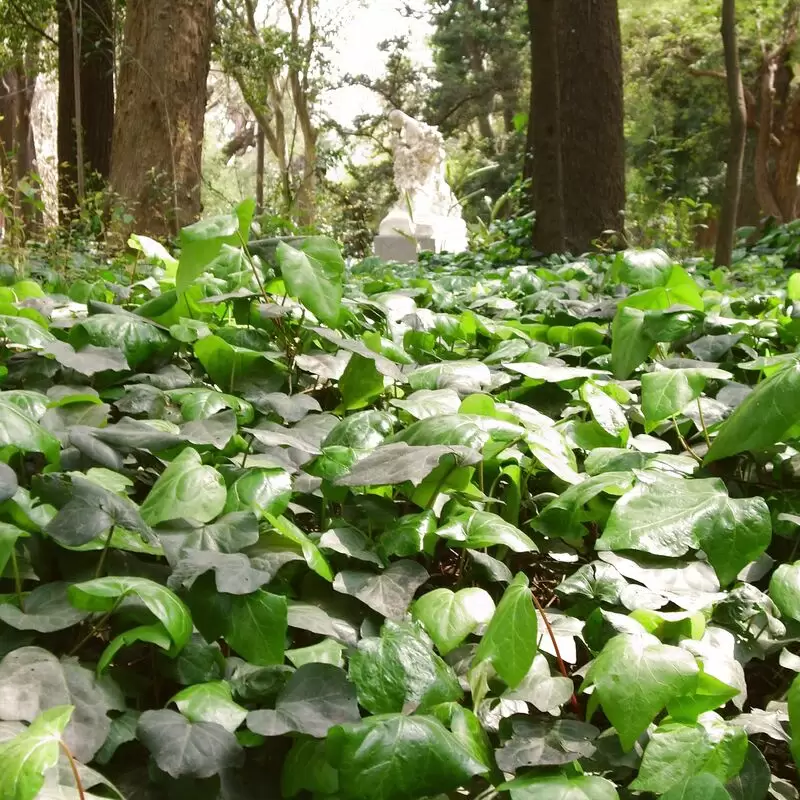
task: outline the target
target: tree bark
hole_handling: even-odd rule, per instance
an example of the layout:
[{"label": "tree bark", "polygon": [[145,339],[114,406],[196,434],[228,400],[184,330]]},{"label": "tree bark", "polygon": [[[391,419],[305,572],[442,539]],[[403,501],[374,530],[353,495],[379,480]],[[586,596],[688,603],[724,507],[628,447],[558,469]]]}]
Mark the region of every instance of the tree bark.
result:
[{"label": "tree bark", "polygon": [[741,190],[747,120],[747,111],[739,61],[736,27],[736,13],[735,0],[723,0],[721,30],[726,68],[726,79],[730,118],[730,138],[725,187],[717,236],[714,262],[716,266],[730,266],[735,236],[737,213]]},{"label": "tree bark", "polygon": [[206,93],[214,15],[214,0],[128,0],[112,153],[111,182],[113,188],[129,206],[135,217],[137,230],[155,236],[174,234],[199,216],[201,209],[201,163]]},{"label": "tree bark", "polygon": [[[31,233],[33,226],[41,221],[41,212],[37,202],[40,195],[34,179],[30,181],[27,191],[23,191],[23,184],[36,170],[36,154],[30,114],[35,90],[36,74],[25,69],[27,65],[19,64],[6,72],[0,79],[0,155],[0,175],[3,193],[7,202],[7,211],[21,223],[17,229],[23,238]],[[7,214],[4,227],[8,227]]]},{"label": "tree bark", "polygon": [[621,43],[617,0],[559,0],[559,66],[560,110],[565,232],[568,246],[575,253],[590,249],[593,241],[611,232],[622,232],[624,228],[625,190],[625,147],[623,123],[623,89]]},{"label": "tree bark", "polygon": [[[80,123],[85,177],[91,190],[101,188],[110,177],[111,147],[114,125],[114,0],[58,0],[58,75],[59,80],[58,121],[59,196],[62,214],[70,214],[77,206],[78,166],[78,123],[76,117],[76,77],[80,88],[81,106]],[[73,57],[77,38],[80,54],[77,66]],[[76,13],[77,30],[73,30],[71,2]]]},{"label": "tree bark", "polygon": [[533,247],[547,254],[564,251],[564,202],[562,169],[557,28],[556,0],[527,0],[530,30],[532,83],[529,118],[528,122],[531,132],[532,156],[531,173],[533,184],[533,206],[536,216]]},{"label": "tree bark", "polygon": [[256,214],[262,214],[264,210],[264,189],[265,167],[265,135],[262,127],[258,124],[256,138]]}]

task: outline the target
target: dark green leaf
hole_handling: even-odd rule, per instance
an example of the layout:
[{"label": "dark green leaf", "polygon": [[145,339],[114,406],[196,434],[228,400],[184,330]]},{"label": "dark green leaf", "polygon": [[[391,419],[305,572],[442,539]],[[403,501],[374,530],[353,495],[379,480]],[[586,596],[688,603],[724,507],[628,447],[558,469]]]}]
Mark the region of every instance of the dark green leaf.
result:
[{"label": "dark green leaf", "polygon": [[344,670],[329,664],[311,663],[300,667],[292,676],[278,696],[274,710],[252,710],[247,717],[247,725],[250,730],[265,736],[279,736],[289,732],[297,732],[324,739],[331,727],[342,724],[357,722],[360,718],[354,685],[349,682]]},{"label": "dark green leaf", "polygon": [[174,778],[188,777],[208,778],[227,768],[235,768],[241,764],[244,754],[233,733],[213,722],[191,722],[182,715],[170,710],[146,710],[139,719],[137,727],[137,737],[152,754],[159,768]]},{"label": "dark green leaf", "polygon": [[473,758],[437,720],[421,716],[410,717],[396,714],[368,718],[357,724],[337,727],[328,734],[328,759],[339,771],[339,795],[346,800],[408,800],[450,791],[464,784],[473,776],[485,772],[485,767]]}]

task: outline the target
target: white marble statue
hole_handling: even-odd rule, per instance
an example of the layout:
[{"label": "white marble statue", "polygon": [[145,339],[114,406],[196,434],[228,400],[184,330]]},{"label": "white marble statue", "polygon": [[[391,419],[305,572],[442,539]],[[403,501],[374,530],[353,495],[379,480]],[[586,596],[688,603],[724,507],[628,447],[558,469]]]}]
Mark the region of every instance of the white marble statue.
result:
[{"label": "white marble statue", "polygon": [[396,133],[393,143],[395,184],[398,192],[398,199],[380,226],[379,237],[402,236],[432,242],[435,251],[461,252],[467,248],[467,229],[461,213],[461,208],[446,180],[444,139],[437,128],[414,119],[397,109],[389,113],[389,120]]}]

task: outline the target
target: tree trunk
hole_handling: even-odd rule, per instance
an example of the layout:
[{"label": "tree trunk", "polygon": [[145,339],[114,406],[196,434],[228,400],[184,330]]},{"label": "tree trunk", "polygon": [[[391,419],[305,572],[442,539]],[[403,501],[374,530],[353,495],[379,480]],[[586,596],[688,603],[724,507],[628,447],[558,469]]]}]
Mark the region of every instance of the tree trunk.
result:
[{"label": "tree trunk", "polygon": [[263,128],[257,124],[256,145],[256,214],[262,214],[264,210],[264,188],[265,166],[265,136]]},{"label": "tree trunk", "polygon": [[546,254],[564,251],[564,207],[559,100],[559,67],[558,58],[556,0],[527,0],[530,31],[532,85],[528,125],[531,130],[532,153],[533,205],[536,216],[534,232],[534,247]]},{"label": "tree trunk", "polygon": [[206,92],[214,14],[214,0],[128,0],[112,152],[111,182],[114,189],[129,206],[135,217],[137,231],[157,236],[176,234],[181,227],[194,221],[201,212],[201,163]]},{"label": "tree trunk", "polygon": [[36,170],[36,155],[31,118],[31,113],[36,81],[36,72],[25,67],[32,67],[34,59],[26,57],[26,65],[18,65],[8,70],[0,80],[0,161],[0,176],[4,195],[7,202],[5,226],[9,230],[9,210],[12,221],[16,219],[18,223],[13,230],[24,238],[31,233],[33,226],[41,221],[42,216],[39,203],[40,194],[35,178],[28,181],[27,188],[23,191],[26,181]]},{"label": "tree trunk", "polygon": [[594,240],[612,231],[623,232],[625,201],[625,147],[623,123],[623,92],[621,47],[617,0],[559,0],[559,65],[560,109],[565,231],[568,246],[574,253],[588,250]]},{"label": "tree trunk", "polygon": [[741,189],[747,121],[747,112],[739,60],[736,30],[736,15],[735,0],[723,0],[721,33],[723,41],[726,70],[726,79],[730,118],[730,137],[729,152],[726,173],[726,181],[715,251],[715,266],[730,266],[731,262],[736,228],[736,221]]},{"label": "tree trunk", "polygon": [[[59,79],[58,124],[59,195],[62,213],[69,215],[77,206],[78,166],[78,130],[76,116],[76,75],[81,97],[81,112],[80,116],[84,175],[90,189],[99,189],[108,181],[110,174],[111,148],[114,125],[114,0],[58,0],[58,39],[59,51],[58,74]],[[75,39],[79,42],[80,55],[77,71],[73,59]],[[77,31],[72,28],[72,8],[77,22]]]}]

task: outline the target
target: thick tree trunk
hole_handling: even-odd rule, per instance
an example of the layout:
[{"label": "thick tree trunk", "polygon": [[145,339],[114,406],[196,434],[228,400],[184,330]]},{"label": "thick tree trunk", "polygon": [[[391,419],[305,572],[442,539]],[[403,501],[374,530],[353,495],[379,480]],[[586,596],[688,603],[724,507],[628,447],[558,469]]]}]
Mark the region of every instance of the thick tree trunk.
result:
[{"label": "thick tree trunk", "polygon": [[[38,201],[40,193],[31,174],[36,172],[36,155],[31,118],[31,112],[37,75],[28,72],[24,66],[18,65],[5,73],[0,80],[0,158],[0,176],[3,192],[8,203],[9,216],[18,220],[19,224],[13,229],[24,237],[31,233],[34,225],[40,222],[42,216]],[[11,228],[8,217],[4,223],[6,229]],[[27,189],[23,190],[27,181]]]},{"label": "thick tree trunk", "polygon": [[559,0],[559,78],[565,233],[568,247],[575,252],[582,252],[590,248],[593,241],[611,231],[620,232],[624,229],[625,189],[625,146],[623,124],[623,92],[621,47],[617,0]]},{"label": "thick tree trunk", "polygon": [[[84,178],[89,180],[89,188],[101,188],[110,177],[111,146],[114,124],[114,0],[58,0],[59,87],[58,122],[59,195],[62,213],[70,214],[77,206],[78,166],[78,122],[76,118],[76,74],[78,78],[81,101],[81,112],[80,116]],[[73,59],[75,39],[79,43],[80,55],[77,71]],[[78,29],[73,29],[73,9]]]},{"label": "thick tree trunk", "polygon": [[730,266],[732,257],[741,187],[744,158],[747,118],[747,111],[739,61],[736,27],[736,15],[735,0],[723,0],[721,33],[723,41],[726,70],[727,91],[730,117],[730,139],[725,188],[717,237],[714,264],[718,266]]},{"label": "thick tree trunk", "polygon": [[173,234],[197,218],[201,210],[201,162],[206,94],[214,13],[214,0],[128,0],[112,152],[111,182],[114,189],[130,207],[135,217],[137,231],[158,236]]},{"label": "thick tree trunk", "polygon": [[531,131],[532,155],[531,175],[533,180],[533,205],[535,212],[534,247],[547,254],[564,251],[564,203],[562,169],[560,114],[556,0],[527,0],[530,30],[532,81],[529,126]]}]

